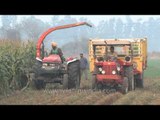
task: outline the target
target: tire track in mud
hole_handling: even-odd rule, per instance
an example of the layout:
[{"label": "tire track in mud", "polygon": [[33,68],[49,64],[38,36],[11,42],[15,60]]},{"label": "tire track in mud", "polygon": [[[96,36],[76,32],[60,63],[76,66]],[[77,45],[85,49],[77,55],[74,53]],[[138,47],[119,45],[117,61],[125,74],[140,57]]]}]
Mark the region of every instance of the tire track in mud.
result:
[{"label": "tire track in mud", "polygon": [[[113,105],[126,105],[130,104],[134,101],[135,97],[135,93],[133,91],[131,92],[130,92],[125,95],[124,95],[113,103]],[[137,93],[137,95],[138,95],[138,94]]]},{"label": "tire track in mud", "polygon": [[[94,91],[90,89],[86,90],[88,89],[83,90],[83,89],[74,90],[75,89],[71,90],[59,90],[45,91],[45,93],[49,93],[50,95],[52,92],[52,96],[51,99],[45,104],[57,104],[64,105],[62,104],[67,105],[82,105],[99,103],[99,104],[101,103],[106,104],[110,104],[120,97],[121,95],[121,93],[111,93],[107,92],[107,93],[103,91]],[[113,95],[110,95],[111,94]],[[97,102],[98,101],[100,102]]]},{"label": "tire track in mud", "polygon": [[[82,98],[74,102],[74,104],[76,104],[80,105],[78,104],[83,105],[98,105],[96,104],[98,100],[99,101],[100,101],[105,98],[109,95],[112,94],[111,98],[112,97],[114,96],[118,94],[114,94],[116,93],[112,91],[110,93],[105,91],[92,91],[92,93],[82,99]],[[106,101],[103,101],[103,104],[106,104],[108,104],[104,102]],[[118,93],[119,95],[122,93]]]},{"label": "tire track in mud", "polygon": [[[4,99],[0,100],[0,104],[26,104],[49,105],[86,105],[103,104],[110,104],[116,99],[114,98],[118,98],[119,94],[118,96],[117,93],[110,93],[113,95],[111,95],[108,93],[101,91],[94,91],[90,89],[84,89],[86,90],[81,89],[75,90],[77,89],[69,90],[64,90],[59,89],[55,90],[43,90],[39,91],[35,90],[30,90],[24,91],[14,96],[9,96],[11,97],[3,98]],[[109,94],[109,98],[108,96]]]},{"label": "tire track in mud", "polygon": [[70,104],[75,103],[73,102],[80,98],[82,98],[86,96],[87,96],[86,92],[82,91],[84,92],[77,90],[65,90],[63,91],[58,91],[55,96],[52,96],[52,98],[49,103],[50,104]]},{"label": "tire track in mud", "polygon": [[101,98],[99,98],[101,99],[97,101],[93,104],[98,105],[112,105],[112,104],[123,96],[121,93],[117,92],[116,93],[112,93],[107,95],[105,95]]},{"label": "tire track in mud", "polygon": [[[52,104],[58,104],[71,105],[82,104],[80,105],[85,104],[90,104],[91,102],[90,98],[91,99],[92,99],[93,102],[98,99],[95,99],[95,96],[99,96],[104,93],[100,92],[94,92],[91,90],[85,90],[87,89],[83,90],[79,89],[77,90],[70,90],[58,91],[56,95],[57,96],[52,96],[52,100],[51,98],[50,102],[47,103]],[[70,93],[70,94],[67,93],[71,92]],[[50,91],[53,92],[55,91]],[[68,94],[65,94],[66,93]],[[99,100],[99,97],[98,98]],[[89,103],[86,103],[87,102]]]},{"label": "tire track in mud", "polygon": [[83,89],[84,88],[67,90],[59,89],[55,89],[37,90],[27,89],[23,92],[17,91],[13,94],[7,97],[5,97],[0,100],[0,104],[4,104],[7,105],[11,104],[15,105],[18,104],[19,105],[23,104],[27,105],[31,104],[36,105],[135,105],[152,104],[150,105],[160,104],[160,98],[159,89],[160,91],[159,84],[159,79],[151,80],[155,82],[154,83],[150,83],[151,79],[147,79],[146,82],[145,87],[142,89],[136,89],[135,91],[131,91],[125,95],[122,94],[118,92],[104,90],[106,91],[94,91],[88,87],[89,88]]},{"label": "tire track in mud", "polygon": [[80,105],[88,105],[93,104],[94,101],[97,101],[98,97],[99,99],[102,93],[98,92],[93,92],[92,94],[88,94],[84,97],[80,99],[79,98],[76,102],[75,100],[73,104]]},{"label": "tire track in mud", "polygon": [[64,103],[64,99],[65,101],[67,97],[70,97],[75,93],[68,90],[58,89],[54,89],[56,90],[44,90],[42,94],[43,94],[45,98],[46,94],[48,96],[50,96],[50,98],[46,100],[44,100],[43,104],[55,104],[60,105]]}]

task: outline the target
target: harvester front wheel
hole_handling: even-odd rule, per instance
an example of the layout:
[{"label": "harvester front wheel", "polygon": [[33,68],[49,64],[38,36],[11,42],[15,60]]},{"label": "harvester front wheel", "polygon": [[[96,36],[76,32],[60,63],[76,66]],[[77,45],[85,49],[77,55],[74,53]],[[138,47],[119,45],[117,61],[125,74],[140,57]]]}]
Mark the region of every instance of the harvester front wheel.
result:
[{"label": "harvester front wheel", "polygon": [[34,81],[35,87],[35,88],[39,90],[44,89],[45,89],[46,85],[46,83],[42,80],[36,80]]}]

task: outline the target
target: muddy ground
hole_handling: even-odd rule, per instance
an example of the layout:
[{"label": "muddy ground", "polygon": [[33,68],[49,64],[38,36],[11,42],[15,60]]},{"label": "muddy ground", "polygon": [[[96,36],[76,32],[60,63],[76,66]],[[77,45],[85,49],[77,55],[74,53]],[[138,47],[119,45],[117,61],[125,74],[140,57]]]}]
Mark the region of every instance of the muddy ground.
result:
[{"label": "muddy ground", "polygon": [[11,95],[9,95],[6,97],[2,97],[0,100],[0,104],[3,105],[156,105],[160,104],[160,78],[154,78],[156,79],[149,78],[145,78],[145,84],[143,89],[137,89],[134,91],[129,92],[128,94],[124,95],[118,92],[112,91],[94,91],[90,89],[91,87],[91,81],[82,80],[81,84],[81,88],[77,90],[73,89],[74,90],[63,90],[57,85],[47,85],[47,86],[46,90],[42,90],[38,91],[38,90],[27,89],[23,92],[17,91]]}]

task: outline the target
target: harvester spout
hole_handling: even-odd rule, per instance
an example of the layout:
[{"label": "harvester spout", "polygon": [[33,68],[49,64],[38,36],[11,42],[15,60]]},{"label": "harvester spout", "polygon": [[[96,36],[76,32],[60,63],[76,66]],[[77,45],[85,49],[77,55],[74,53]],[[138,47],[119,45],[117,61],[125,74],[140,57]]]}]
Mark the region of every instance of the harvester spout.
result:
[{"label": "harvester spout", "polygon": [[51,28],[46,31],[42,34],[38,40],[36,48],[36,59],[39,60],[41,59],[41,45],[46,36],[50,33],[56,30],[64,29],[74,27],[85,25],[87,25],[87,26],[91,27],[93,26],[86,22],[79,22],[77,23],[71,24],[59,26]]}]

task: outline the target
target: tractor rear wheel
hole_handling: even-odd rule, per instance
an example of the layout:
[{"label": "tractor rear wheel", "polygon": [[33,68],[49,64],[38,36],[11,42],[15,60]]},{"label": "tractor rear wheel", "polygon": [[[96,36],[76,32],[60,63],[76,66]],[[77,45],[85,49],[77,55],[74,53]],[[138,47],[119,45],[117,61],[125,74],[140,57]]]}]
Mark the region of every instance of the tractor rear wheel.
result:
[{"label": "tractor rear wheel", "polygon": [[143,72],[142,75],[142,79],[140,74],[137,75],[135,81],[136,79],[136,87],[141,88],[145,87],[144,86],[144,82],[143,81],[144,77],[143,76]]},{"label": "tractor rear wheel", "polygon": [[80,61],[76,61],[74,62],[69,64],[68,67],[68,89],[76,88],[76,89],[80,87]]}]

